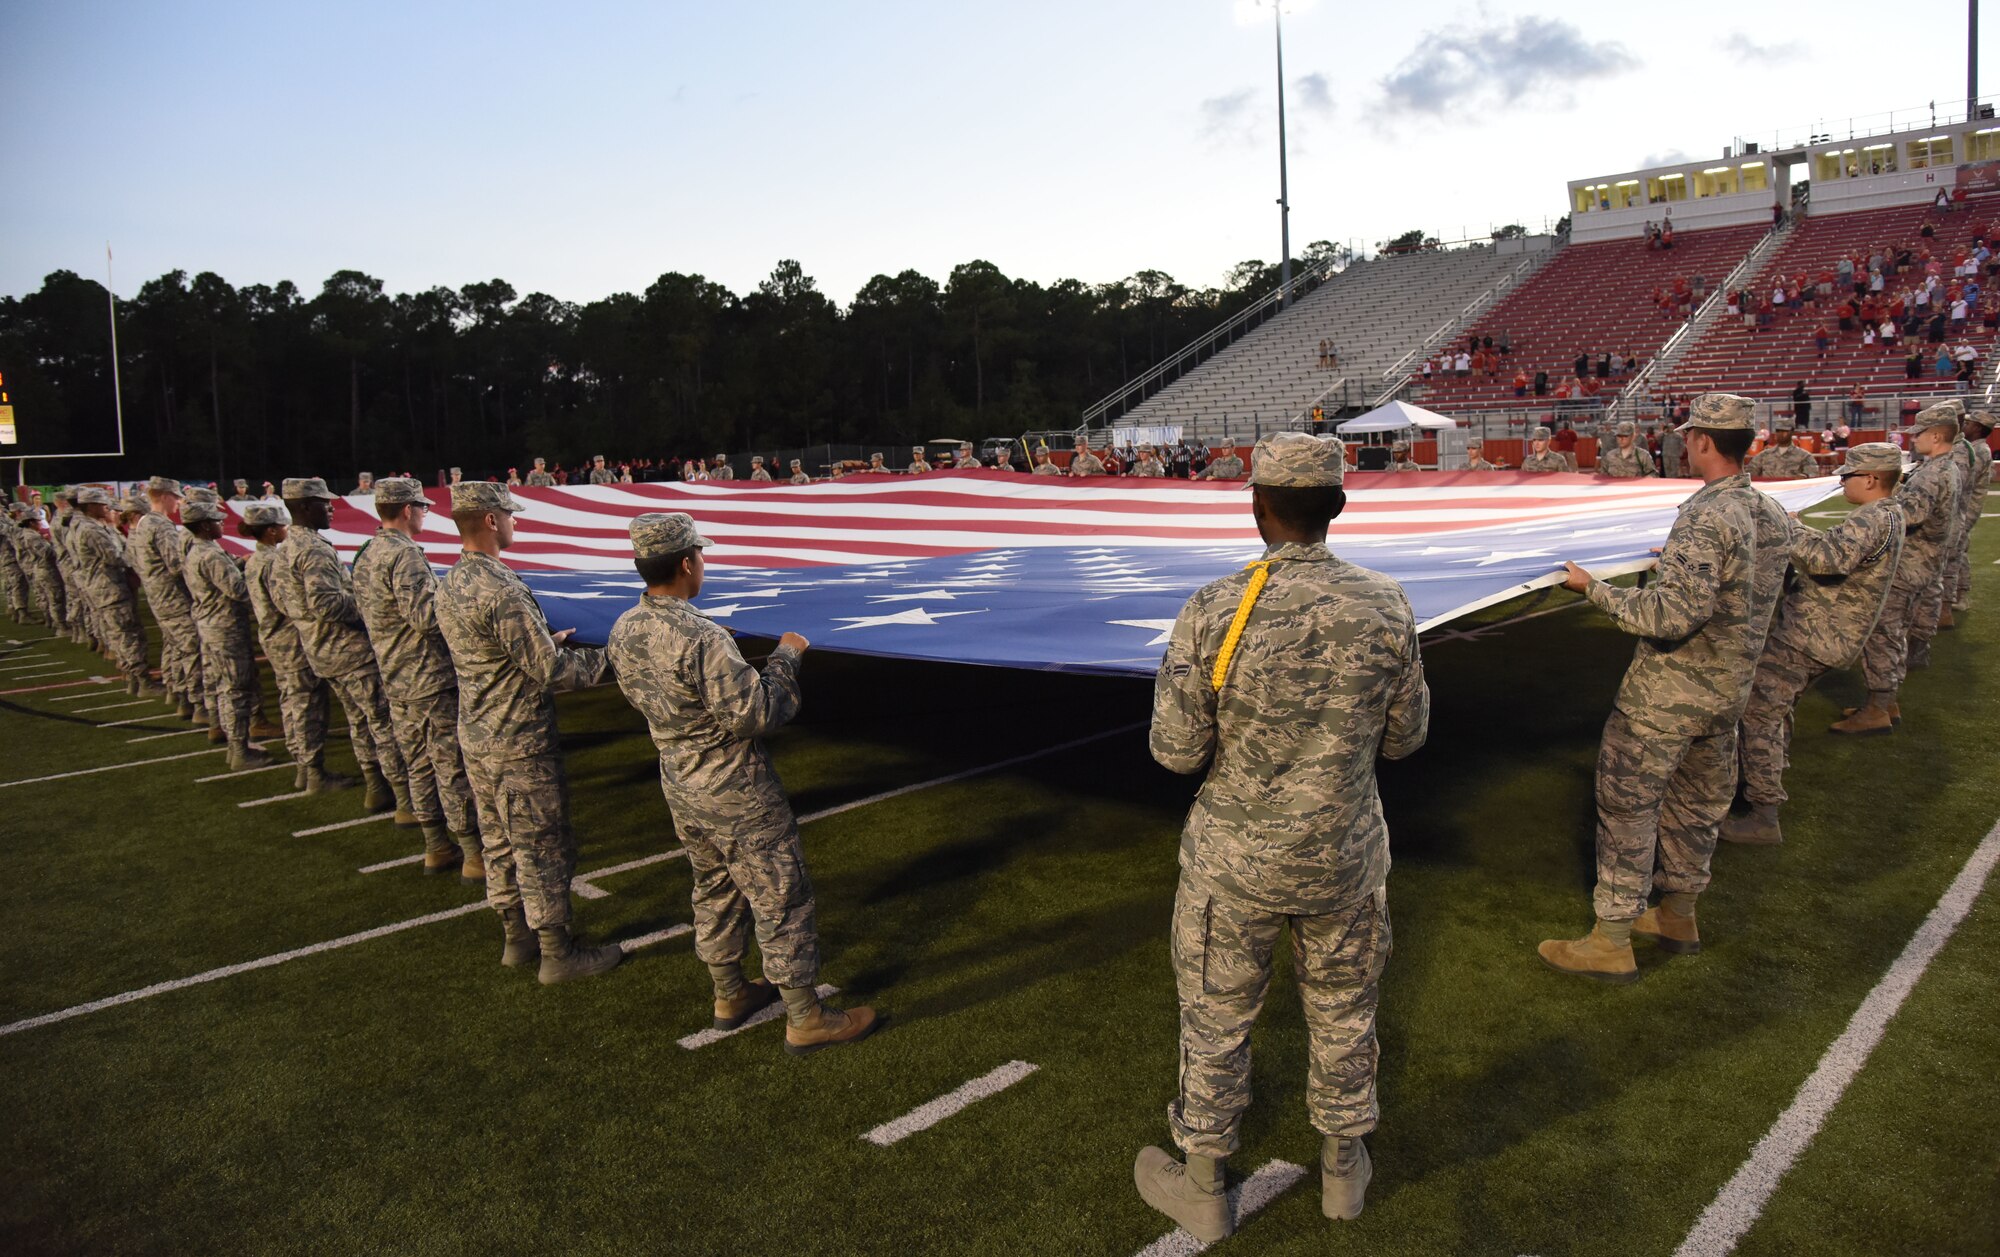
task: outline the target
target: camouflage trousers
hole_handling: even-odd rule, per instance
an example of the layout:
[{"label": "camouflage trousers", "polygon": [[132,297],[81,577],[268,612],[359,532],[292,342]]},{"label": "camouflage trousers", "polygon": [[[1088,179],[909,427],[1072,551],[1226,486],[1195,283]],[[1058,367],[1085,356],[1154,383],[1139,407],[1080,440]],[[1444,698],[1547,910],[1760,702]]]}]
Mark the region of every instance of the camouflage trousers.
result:
[{"label": "camouflage trousers", "polygon": [[1946,565],[1944,576],[1944,591],[1946,599],[1956,612],[1969,609],[1970,589],[1971,585],[1970,534],[1969,528],[1967,535]]},{"label": "camouflage trousers", "polygon": [[71,639],[79,644],[92,644],[95,638],[89,599],[78,580],[68,573],[63,572],[64,592],[65,626]]},{"label": "camouflage trousers", "polygon": [[31,582],[37,601],[49,625],[57,632],[63,631],[69,623],[69,618],[65,589],[59,573],[52,571],[35,571]]},{"label": "camouflage trousers", "polygon": [[[765,822],[734,826],[709,823],[692,815],[696,808],[681,806],[668,794],[677,832],[685,849],[693,878],[694,952],[707,965],[742,961],[754,930],[766,978],[780,987],[813,987],[819,971],[814,889],[805,863],[795,820],[786,807],[780,824]],[[715,810],[722,801],[710,799],[701,810]]]},{"label": "camouflage trousers", "polygon": [[[0,585],[4,585],[5,596],[10,614],[19,621],[27,622],[34,618],[34,602],[26,574],[11,561],[0,573]],[[9,543],[0,540],[0,546]]]},{"label": "camouflage trousers", "polygon": [[418,700],[390,701],[389,708],[395,739],[407,773],[410,811],[424,824],[444,824],[455,835],[470,836],[479,832],[475,808],[458,741],[458,692],[454,687]]},{"label": "camouflage trousers", "polygon": [[1378,1048],[1375,1025],[1380,979],[1391,950],[1391,931],[1385,891],[1366,897],[1354,908],[1325,915],[1290,915],[1234,899],[1183,873],[1176,896],[1172,929],[1172,950],[1180,1008],[1179,1092],[1167,1112],[1176,1143],[1186,1154],[1225,1157],[1237,1150],[1240,1121],[1251,1100],[1250,1033],[1264,1002],[1276,943],[1289,925],[1309,1041],[1307,1105],[1313,1127],[1324,1135],[1358,1136],[1374,1129],[1379,1115],[1376,1087]]},{"label": "camouflage trousers", "polygon": [[571,914],[570,889],[578,848],[570,821],[566,774],[560,753],[511,759],[467,757],[465,763],[478,811],[479,831],[487,879],[487,903],[497,911],[522,906],[531,929],[568,924]]},{"label": "camouflage trousers", "polygon": [[295,763],[302,765],[316,763],[323,758],[330,716],[330,687],[306,667],[290,669],[274,664],[286,746]]},{"label": "camouflage trousers", "polygon": [[256,667],[251,647],[252,633],[247,618],[233,624],[197,625],[205,696],[230,743],[240,745],[248,740],[250,724],[260,698]]},{"label": "camouflage trousers", "polygon": [[1596,842],[1597,881],[1593,898],[1596,917],[1611,921],[1634,920],[1645,911],[1651,889],[1698,894],[1708,886],[1712,855],[1733,795],[1737,768],[1734,725],[1725,733],[1701,736],[1671,735],[1639,725],[1614,707],[1603,731],[1595,785],[1598,820]]},{"label": "camouflage trousers", "polygon": [[121,598],[95,603],[92,607],[96,635],[108,650],[115,666],[129,678],[147,679],[148,673],[146,639],[139,617],[135,598],[129,594]]},{"label": "camouflage trousers", "polygon": [[400,806],[408,808],[406,769],[394,737],[390,712],[377,669],[372,663],[339,676],[324,679],[340,702],[347,716],[351,746],[358,765],[378,768],[391,785]]},{"label": "camouflage trousers", "polygon": [[1911,585],[1897,581],[1892,584],[1881,613],[1863,648],[1862,659],[1865,684],[1872,695],[1883,695],[1893,699],[1906,676],[1908,640],[1913,606],[1919,590]]},{"label": "camouflage trousers", "polygon": [[1828,667],[1801,650],[1785,643],[1769,643],[1758,663],[1749,698],[1739,725],[1737,743],[1740,789],[1745,800],[1756,805],[1782,805],[1787,799],[1782,780],[1788,766],[1795,707],[1800,697]]},{"label": "camouflage trousers", "polygon": [[161,680],[169,693],[179,695],[199,709],[208,706],[202,678],[200,639],[190,609],[185,600],[150,599],[161,636]]}]

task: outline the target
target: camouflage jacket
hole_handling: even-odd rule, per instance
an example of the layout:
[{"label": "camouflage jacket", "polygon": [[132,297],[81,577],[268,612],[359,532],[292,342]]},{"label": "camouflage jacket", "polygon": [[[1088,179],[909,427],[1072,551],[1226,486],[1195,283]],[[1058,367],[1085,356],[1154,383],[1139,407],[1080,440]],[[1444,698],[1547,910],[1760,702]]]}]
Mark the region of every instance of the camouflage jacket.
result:
[{"label": "camouflage jacket", "polygon": [[730,634],[683,599],[648,594],[620,617],[609,634],[607,650],[625,698],[646,718],[659,755],[664,792],[676,818],[731,832],[741,841],[761,834],[780,835],[793,823],[789,804],[760,739],[787,723],[799,710],[798,652],[784,646],[772,652],[760,673],[745,661]]},{"label": "camouflage jacket", "polygon": [[1177,617],[1157,679],[1150,742],[1153,758],[1176,773],[1208,772],[1185,823],[1179,861],[1187,874],[1240,899],[1277,911],[1316,915],[1349,907],[1383,887],[1389,865],[1388,833],[1375,782],[1375,756],[1399,759],[1416,751],[1427,737],[1429,704],[1412,610],[1400,585],[1386,576],[1349,564],[1320,545],[1283,544],[1266,550],[1270,576],[1248,620],[1221,691],[1212,686],[1213,667],[1252,575],[1248,568],[1198,589]]},{"label": "camouflage jacket", "polygon": [[[196,630],[204,649],[204,675],[210,683],[230,688],[246,687],[254,673],[254,629],[247,582],[241,569],[219,543],[195,538],[184,563],[184,579],[189,591]],[[211,664],[229,675],[209,675],[207,671]]]},{"label": "camouflage jacket", "polygon": [[25,571],[16,548],[15,537],[20,528],[11,520],[0,515],[0,572],[12,573]]},{"label": "camouflage jacket", "polygon": [[[1674,737],[1721,733],[1735,725],[1743,707],[1781,586],[1788,523],[1776,505],[1750,487],[1746,472],[1709,483],[1684,501],[1663,550],[1654,582],[1643,588],[1623,588],[1592,580],[1586,594],[1623,631],[1641,637],[1614,703],[1632,721]],[[1758,556],[1759,531],[1776,531],[1772,555]],[[1756,498],[1777,509],[1777,524],[1768,523]]]},{"label": "camouflage jacket", "polygon": [[1857,658],[1884,605],[1893,582],[1903,543],[1900,510],[1891,498],[1866,504],[1823,532],[1791,520],[1790,563],[1797,576],[1782,601],[1769,640],[1786,645],[1833,669],[1847,666]]},{"label": "camouflage jacket", "polygon": [[1422,472],[1422,466],[1413,460],[1406,458],[1392,461],[1386,470],[1393,473]]},{"label": "camouflage jacket", "polygon": [[1614,478],[1635,478],[1655,475],[1655,469],[1650,452],[1636,443],[1629,449],[1614,446],[1599,453],[1597,463],[1598,475]]},{"label": "camouflage jacket", "polygon": [[24,570],[31,574],[39,574],[45,579],[60,580],[57,551],[54,543],[32,527],[22,527],[15,536],[15,549]]},{"label": "camouflage jacket", "polygon": [[556,483],[553,474],[545,471],[531,471],[524,480],[527,487],[555,487]]},{"label": "camouflage jacket", "polygon": [[768,470],[760,467],[753,470],[748,478],[753,481],[766,482],[770,482],[773,478]]},{"label": "camouflage jacket", "polygon": [[1243,461],[1240,457],[1232,453],[1217,459],[1207,465],[1201,474],[1200,479],[1243,479],[1246,473]]},{"label": "camouflage jacket", "polygon": [[1529,454],[1522,463],[1520,470],[1530,472],[1568,472],[1569,465],[1562,455],[1552,449],[1541,454]]},{"label": "camouflage jacket", "polygon": [[132,572],[127,556],[125,540],[113,526],[86,516],[78,526],[75,542],[78,569],[85,594],[91,604],[100,607],[114,605],[134,597],[129,578]]},{"label": "camouflage jacket", "polygon": [[1993,454],[1987,441],[1974,442],[1962,438],[1955,452],[1961,472],[1957,542],[1962,549],[1971,531],[1984,512],[1993,475]]},{"label": "camouflage jacket", "polygon": [[1817,463],[1813,456],[1797,445],[1781,446],[1773,444],[1752,457],[1745,463],[1745,470],[1753,477],[1763,479],[1794,479],[1815,477],[1821,474]]},{"label": "camouflage jacket", "polygon": [[1067,474],[1073,477],[1082,477],[1101,476],[1106,474],[1103,462],[1093,454],[1086,452],[1073,456],[1069,464]]},{"label": "camouflage jacket", "polygon": [[709,470],[707,474],[707,479],[715,481],[732,481],[736,479],[734,469],[725,464],[719,467]]},{"label": "camouflage jacket", "polygon": [[603,649],[558,647],[536,600],[517,574],[494,557],[465,551],[441,583],[436,615],[456,670],[460,694],[460,740],[464,756],[506,759],[551,755],[559,750],[554,694],[603,682],[611,672],[608,657]]},{"label": "camouflage jacket", "polygon": [[312,676],[297,627],[281,609],[273,594],[281,546],[259,543],[245,565],[244,574],[254,620],[267,658],[277,676],[283,679],[295,679]]},{"label": "camouflage jacket", "polygon": [[[795,485],[811,483],[811,478],[802,471],[791,476],[789,483]],[[884,467],[883,471],[888,471]]]},{"label": "camouflage jacket", "polygon": [[1039,475],[1060,476],[1065,474],[1062,468],[1050,461],[1034,465],[1032,474]]},{"label": "camouflage jacket", "polygon": [[1960,471],[1950,452],[1921,460],[1900,482],[1894,496],[1904,513],[1906,534],[1895,584],[1921,590],[1936,577],[1959,525]]},{"label": "camouflage jacket", "polygon": [[428,698],[456,686],[456,675],[437,620],[436,599],[438,580],[422,547],[400,531],[383,527],[355,558],[351,576],[354,596],[366,627],[387,697],[400,703]]},{"label": "camouflage jacket", "polygon": [[315,530],[294,521],[276,552],[270,588],[279,610],[295,625],[307,660],[317,677],[336,678],[374,666],[374,658],[353,594],[350,578],[335,549]]},{"label": "camouflage jacket", "polygon": [[1482,457],[1477,459],[1469,459],[1465,470],[1472,471],[1495,471],[1504,470],[1502,466],[1486,460]]},{"label": "camouflage jacket", "polygon": [[617,482],[617,474],[612,470],[608,468],[599,469],[594,467],[588,474],[588,483],[592,485],[612,484]]},{"label": "camouflage jacket", "polygon": [[149,511],[135,520],[127,539],[128,562],[137,571],[155,614],[188,614],[191,605],[182,570],[184,554],[180,539],[183,534],[165,515]]},{"label": "camouflage jacket", "polygon": [[1130,473],[1134,476],[1157,478],[1163,478],[1167,475],[1164,467],[1157,458],[1144,458],[1138,460],[1134,465]]}]

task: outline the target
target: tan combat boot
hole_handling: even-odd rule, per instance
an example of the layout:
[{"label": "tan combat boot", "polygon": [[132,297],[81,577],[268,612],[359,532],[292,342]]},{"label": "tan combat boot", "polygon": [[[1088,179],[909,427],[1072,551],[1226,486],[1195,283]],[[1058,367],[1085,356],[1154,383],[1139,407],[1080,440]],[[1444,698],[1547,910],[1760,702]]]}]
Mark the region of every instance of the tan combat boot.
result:
[{"label": "tan combat boot", "polygon": [[361,777],[365,787],[363,803],[364,810],[370,813],[379,813],[396,808],[396,800],[387,780],[377,764],[364,762],[360,767]]},{"label": "tan combat boot", "polygon": [[1931,643],[1929,638],[1910,638],[1907,646],[1906,665],[1909,670],[1918,670],[1927,669],[1931,662]]},{"label": "tan combat boot", "polygon": [[254,739],[280,739],[285,735],[281,725],[273,722],[262,712],[253,713],[248,735]]},{"label": "tan combat boot", "polygon": [[483,856],[479,840],[474,837],[452,835],[452,839],[458,847],[461,854],[461,862],[459,868],[461,883],[484,887],[486,879]]},{"label": "tan combat boot", "polygon": [[231,744],[227,756],[227,766],[229,771],[240,771],[267,766],[273,762],[270,756],[260,748],[243,743]]},{"label": "tan combat boot", "polygon": [[1845,709],[1843,719],[1829,726],[1829,732],[1845,735],[1883,735],[1893,732],[1898,713],[1894,707],[1886,708],[1871,703],[1862,707]]},{"label": "tan combat boot", "polygon": [[526,926],[524,909],[519,905],[500,910],[504,942],[500,963],[507,967],[516,967],[538,961],[540,957],[539,942],[535,933]]},{"label": "tan combat boot", "polygon": [[208,726],[207,741],[211,744],[226,744],[228,740],[227,734],[219,720],[211,717],[207,721]]},{"label": "tan combat boot", "polygon": [[1720,837],[1723,841],[1746,845],[1778,845],[1782,840],[1776,805],[1754,803],[1746,814],[1731,814],[1724,819],[1720,829]]},{"label": "tan combat boot", "polygon": [[315,761],[303,766],[303,791],[313,794],[325,793],[349,789],[357,784],[355,779],[326,769],[321,761]]},{"label": "tan combat boot", "polygon": [[538,979],[541,984],[548,985],[602,974],[618,966],[624,958],[624,951],[615,944],[594,947],[581,944],[571,935],[567,924],[538,928],[541,956]]},{"label": "tan combat boot", "polygon": [[1322,1175],[1322,1209],[1324,1216],[1336,1220],[1352,1220],[1361,1216],[1367,1187],[1372,1177],[1372,1161],[1365,1145],[1359,1137],[1326,1137],[1321,1161]]},{"label": "tan combat boot", "polygon": [[1538,954],[1549,967],[1558,971],[1599,981],[1622,984],[1635,982],[1639,977],[1633,952],[1628,941],[1620,944],[1607,937],[1600,924],[1583,938],[1575,940],[1547,940],[1538,945]]},{"label": "tan combat boot", "polygon": [[1653,939],[1659,948],[1668,952],[1681,955],[1698,954],[1701,950],[1695,914],[1682,915],[1669,908],[1663,903],[1650,908],[1635,921],[1632,928],[1635,935]]},{"label": "tan combat boot", "polygon": [[175,707],[179,718],[185,721],[195,721],[197,713],[194,706],[189,700],[170,693],[164,696],[167,705]]},{"label": "tan combat boot", "polygon": [[855,1043],[867,1037],[879,1026],[877,1015],[870,1006],[844,1010],[818,1003],[811,1013],[797,1023],[788,1019],[784,1048],[788,1054],[799,1056],[807,1055],[827,1047]]},{"label": "tan combat boot", "polygon": [[1941,609],[1937,627],[1941,630],[1949,630],[1955,628],[1955,619],[1954,608],[1949,604]]},{"label": "tan combat boot", "polygon": [[713,1028],[717,1031],[731,1031],[740,1027],[755,1013],[780,999],[779,990],[766,979],[755,979],[743,983],[737,994],[726,999],[718,995],[714,1001],[714,1017]]},{"label": "tan combat boot", "polygon": [[456,872],[461,866],[462,858],[458,847],[451,842],[443,825],[423,825],[424,849],[422,873],[427,876]]},{"label": "tan combat boot", "polygon": [[1196,1184],[1185,1166],[1158,1146],[1148,1146],[1140,1151],[1134,1165],[1135,1184],[1144,1202],[1166,1216],[1202,1243],[1211,1243],[1230,1236],[1234,1229],[1227,1196],[1221,1184],[1221,1172],[1218,1164],[1213,1185]]}]

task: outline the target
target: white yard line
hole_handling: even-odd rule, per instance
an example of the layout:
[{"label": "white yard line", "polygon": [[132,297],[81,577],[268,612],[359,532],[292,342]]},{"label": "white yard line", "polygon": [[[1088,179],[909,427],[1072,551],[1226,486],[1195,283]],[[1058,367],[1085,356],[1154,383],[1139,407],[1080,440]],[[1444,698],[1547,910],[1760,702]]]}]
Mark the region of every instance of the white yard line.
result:
[{"label": "white yard line", "polygon": [[310,791],[298,790],[277,795],[238,803],[238,808],[250,808],[285,801],[308,797]]},{"label": "white yard line", "polygon": [[140,723],[154,719],[166,719],[179,720],[178,714],[170,710],[163,710],[156,715],[141,716],[118,721],[98,723],[95,727],[102,729],[122,727]]},{"label": "white yard line", "polygon": [[0,782],[0,789],[37,784],[124,769],[169,762],[205,755],[221,753],[227,748],[221,747],[211,747],[196,751],[71,771],[34,778]]},{"label": "white yard line", "polygon": [[[786,1011],[782,1001],[774,1001],[745,1020],[743,1024],[733,1030],[721,1031],[710,1028],[678,1039],[678,1045],[687,1050],[697,1050],[783,1016]],[[838,988],[823,983],[815,989],[822,1000],[838,993]]]},{"label": "white yard line", "polygon": [[1723,1257],[1731,1252],[1760,1216],[1783,1176],[1798,1160],[1882,1038],[1891,1019],[1971,909],[2000,858],[2000,822],[1983,839],[1880,982],[1863,1001],[1841,1035],[1829,1047],[1792,1102],[1705,1211],[1676,1252],[1676,1257]]},{"label": "white yard line", "polygon": [[9,683],[34,680],[43,680],[51,677],[83,674],[84,670],[79,668],[27,672],[6,678]]},{"label": "white yard line", "polygon": [[[71,709],[69,714],[78,715],[101,711],[123,709],[143,705],[158,706],[157,701],[150,698],[140,698],[121,702],[89,707]],[[173,713],[164,711],[162,715],[169,715]],[[92,695],[96,697],[102,695]]]},{"label": "white yard line", "polygon": [[360,868],[358,872],[364,874],[369,874],[393,868],[421,863],[427,857],[422,853],[385,861]]},{"label": "white yard line", "polygon": [[676,848],[669,851],[635,859],[621,864],[594,871],[587,875],[580,875],[572,879],[572,890],[589,900],[609,897],[611,893],[593,884],[597,879],[649,866],[684,856],[685,848]]},{"label": "white yard line", "polygon": [[105,1009],[272,966],[456,917],[489,910],[484,902],[475,902],[253,960],[206,971],[189,977],[171,980],[118,995],[0,1026],[0,1037],[66,1020]]},{"label": "white yard line", "polygon": [[295,838],[308,837],[324,833],[351,828],[386,820],[394,820],[394,811],[386,811],[355,819],[318,826],[295,832],[291,835]]},{"label": "white yard line", "polygon": [[933,1126],[978,1101],[996,1094],[1033,1074],[1039,1068],[1035,1064],[1017,1060],[1002,1065],[919,1107],[893,1121],[877,1126],[863,1135],[863,1139],[881,1147],[887,1147]]},{"label": "white yard line", "polygon": [[10,660],[33,659],[33,662],[0,664],[0,674],[9,674],[19,672],[26,672],[48,667],[50,662],[49,658],[44,655],[11,654],[5,657]]},{"label": "white yard line", "polygon": [[622,941],[618,945],[623,952],[627,954],[656,943],[678,937],[692,932],[692,926],[687,923],[681,923],[670,927]]},{"label": "white yard line", "polygon": [[84,680],[76,681],[62,681],[5,690],[0,690],[0,697],[4,697],[62,689],[72,689],[77,686],[93,684],[104,684],[110,679],[102,676],[91,676]]},{"label": "white yard line", "polygon": [[[1265,1164],[1237,1187],[1228,1192],[1233,1216],[1238,1227],[1247,1219],[1307,1176],[1306,1167],[1280,1160],[1273,1160]],[[1135,1257],[1185,1257],[1205,1251],[1210,1246],[1183,1229],[1176,1228],[1141,1250]]]},{"label": "white yard line", "polygon": [[198,728],[146,735],[127,739],[127,744],[142,743],[167,738],[187,736],[191,734],[208,734],[207,728]]},{"label": "white yard line", "polygon": [[195,784],[204,784],[248,776],[253,774],[289,768],[295,769],[297,765],[290,761],[280,761],[263,767],[226,772],[194,779]]},{"label": "white yard line", "polygon": [[62,695],[53,697],[49,701],[58,703],[67,702],[84,701],[128,692],[121,688],[109,688],[86,693]]},{"label": "white yard line", "polygon": [[1141,721],[1121,726],[1017,756],[908,785],[824,809],[797,818],[799,823],[804,824],[844,813],[862,807],[936,786],[970,778],[1125,733],[1148,727],[1148,722]]}]

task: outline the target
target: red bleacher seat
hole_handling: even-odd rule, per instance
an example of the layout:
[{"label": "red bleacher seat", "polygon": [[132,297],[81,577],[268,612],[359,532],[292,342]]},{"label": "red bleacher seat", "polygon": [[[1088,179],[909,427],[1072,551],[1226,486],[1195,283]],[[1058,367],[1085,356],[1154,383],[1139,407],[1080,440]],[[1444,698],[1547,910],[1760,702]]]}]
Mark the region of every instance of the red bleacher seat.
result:
[{"label": "red bleacher seat", "polygon": [[[1672,290],[1675,280],[1702,278],[1713,292],[1767,232],[1767,226],[1752,225],[1676,234],[1674,249],[1649,250],[1639,238],[1567,246],[1556,258],[1462,333],[1450,347],[1467,345],[1467,335],[1492,336],[1497,347],[1502,331],[1510,335],[1512,353],[1503,357],[1499,378],[1490,381],[1477,371],[1469,378],[1436,379],[1418,393],[1418,404],[1443,413],[1518,406],[1511,377],[1517,370],[1549,372],[1551,396],[1536,402],[1530,388],[1528,405],[1552,405],[1555,387],[1572,376],[1575,357],[1588,352],[1593,362],[1603,353],[1629,354],[1645,364],[1681,325],[1681,317],[1662,314],[1654,299],[1655,289]],[[1614,398],[1621,381],[1614,377],[1597,397],[1606,403]]]}]

